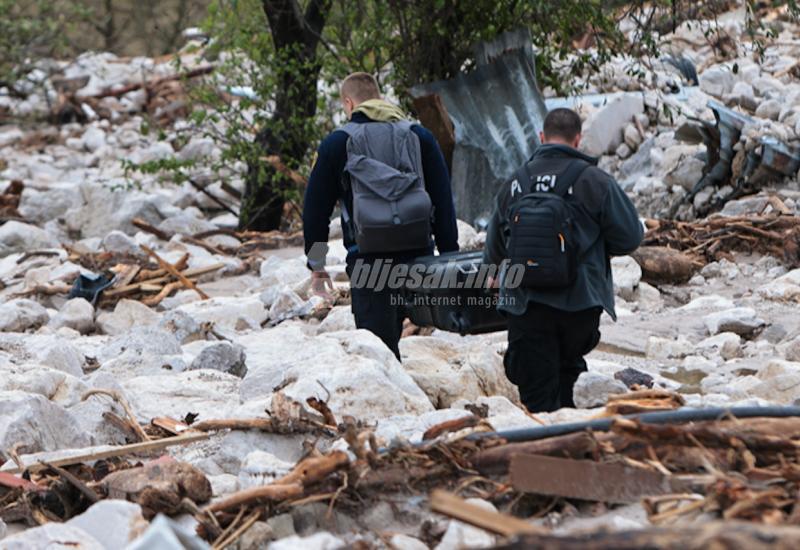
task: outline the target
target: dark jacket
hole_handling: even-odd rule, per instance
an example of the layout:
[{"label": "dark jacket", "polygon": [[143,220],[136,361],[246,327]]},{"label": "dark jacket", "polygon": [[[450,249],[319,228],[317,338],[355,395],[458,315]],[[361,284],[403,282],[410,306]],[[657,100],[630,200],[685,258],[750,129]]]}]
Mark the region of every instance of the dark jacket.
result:
[{"label": "dark jacket", "polygon": [[[305,251],[309,257],[308,264],[311,269],[321,269],[324,265],[331,216],[337,201],[344,200],[348,211],[352,212],[352,197],[350,193],[345,195],[342,183],[342,175],[347,158],[346,147],[348,135],[339,129],[330,134],[321,142],[305,193],[303,216]],[[458,251],[456,218],[448,170],[442,153],[433,135],[421,125],[414,125],[411,130],[419,137],[425,186],[434,207],[434,220],[432,229],[436,248],[441,252]],[[354,240],[343,221],[344,244],[348,251],[347,262],[351,267],[357,258],[372,259],[378,257],[402,260],[432,254],[434,242],[427,248],[390,255],[361,255]],[[350,121],[357,123],[368,123],[373,121],[362,113],[355,112]],[[327,243],[323,246],[311,247],[316,243]]]},{"label": "dark jacket", "polygon": [[[565,198],[578,211],[576,232],[579,260],[577,279],[570,287],[562,289],[537,289],[523,288],[507,289],[501,286],[501,299],[497,309],[516,315],[522,315],[530,302],[543,304],[565,311],[578,311],[601,306],[615,320],[613,282],[609,256],[629,254],[638,247],[643,237],[643,228],[633,204],[611,176],[597,167],[597,159],[588,156],[568,146],[556,144],[546,144],[537,148],[528,165],[531,174],[549,174],[562,175],[570,164],[578,159],[588,162],[590,166],[582,172]],[[495,210],[488,226],[484,262],[498,264],[507,257],[507,213],[510,205],[522,195],[518,192],[512,199],[512,187],[515,183],[514,179],[503,185],[496,198]]]}]

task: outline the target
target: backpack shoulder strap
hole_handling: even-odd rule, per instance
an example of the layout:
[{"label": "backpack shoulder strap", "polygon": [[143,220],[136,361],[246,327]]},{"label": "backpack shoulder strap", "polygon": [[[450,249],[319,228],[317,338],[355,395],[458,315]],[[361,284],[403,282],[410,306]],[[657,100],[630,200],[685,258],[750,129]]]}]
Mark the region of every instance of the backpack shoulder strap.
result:
[{"label": "backpack shoulder strap", "polygon": [[574,184],[575,184],[586,169],[593,164],[582,160],[576,160],[571,162],[565,171],[558,179],[555,188],[551,191],[561,197],[565,197]]}]

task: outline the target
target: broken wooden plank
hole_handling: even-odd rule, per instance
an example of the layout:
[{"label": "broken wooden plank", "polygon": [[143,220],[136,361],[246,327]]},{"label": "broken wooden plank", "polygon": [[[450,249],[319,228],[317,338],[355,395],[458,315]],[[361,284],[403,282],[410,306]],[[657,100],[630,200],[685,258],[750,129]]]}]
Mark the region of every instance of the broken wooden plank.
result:
[{"label": "broken wooden plank", "polygon": [[511,484],[517,491],[584,500],[614,503],[638,502],[642,497],[672,493],[676,492],[678,483],[671,478],[659,472],[642,469],[619,463],[601,463],[590,460],[579,460],[538,455],[520,454],[511,457],[510,474]]},{"label": "broken wooden plank", "polygon": [[192,432],[173,437],[119,446],[108,446],[100,448],[95,448],[68,450],[69,455],[61,458],[46,458],[47,454],[52,457],[53,453],[39,453],[22,457],[26,468],[20,468],[11,461],[4,464],[0,471],[11,473],[20,473],[24,470],[35,472],[48,468],[44,461],[50,465],[65,466],[116,457],[162,450],[172,446],[188,444],[208,439],[209,435],[204,433],[198,433]]},{"label": "broken wooden plank", "polygon": [[431,509],[436,512],[500,535],[508,537],[523,534],[544,534],[547,530],[515,517],[488,510],[468,502],[457,496],[442,490],[435,490],[431,493],[430,500]]},{"label": "broken wooden plank", "polygon": [[207,294],[197,287],[195,283],[193,282],[179,271],[171,264],[162,258],[153,250],[146,245],[142,244],[140,248],[157,261],[162,268],[167,270],[171,275],[179,279],[183,285],[190,289],[195,291],[201,298],[205,300],[210,298]]},{"label": "broken wooden plank", "polygon": [[177,435],[192,428],[186,423],[170,417],[156,417],[151,420],[151,424],[160,428],[172,434]]}]

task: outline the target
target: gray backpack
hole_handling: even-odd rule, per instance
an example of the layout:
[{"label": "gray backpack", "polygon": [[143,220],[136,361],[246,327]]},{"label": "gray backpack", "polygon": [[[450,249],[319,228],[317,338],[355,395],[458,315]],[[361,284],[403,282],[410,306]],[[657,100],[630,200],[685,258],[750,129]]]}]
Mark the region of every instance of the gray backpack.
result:
[{"label": "gray backpack", "polygon": [[431,234],[432,202],[425,188],[419,138],[411,129],[412,124],[408,121],[390,122],[348,123],[340,129],[349,135],[347,146],[347,159],[344,171],[344,183],[352,192],[352,212],[343,209],[345,223],[350,224],[360,253],[389,253],[430,247]]}]

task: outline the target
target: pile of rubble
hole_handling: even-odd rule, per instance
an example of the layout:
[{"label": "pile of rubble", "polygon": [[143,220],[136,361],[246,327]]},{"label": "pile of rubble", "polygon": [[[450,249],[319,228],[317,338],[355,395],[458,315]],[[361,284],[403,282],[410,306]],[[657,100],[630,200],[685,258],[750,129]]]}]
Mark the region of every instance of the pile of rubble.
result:
[{"label": "pile of rubble", "polygon": [[[790,22],[784,32],[756,64],[749,55],[717,62],[713,47],[695,47],[697,29],[684,25],[664,38],[698,70],[699,87],[662,63],[649,83],[626,77],[622,59],[607,65],[614,85],[593,81],[595,95],[577,100],[586,117],[585,144],[619,180],[649,220],[645,246],[631,257],[613,258],[619,321],[602,320],[603,338],[574,390],[577,408],[530,416],[503,372],[506,333],[466,337],[408,326],[400,345],[402,363],[371,333],[356,329],[350,309],[341,230],[334,222],[327,260],[336,285],[333,304],[312,295],[299,234],[239,232],[235,213],[245,183],[234,175],[224,183],[201,178],[166,187],[151,175],[127,175],[122,161],[219,159],[221,151],[207,138],[178,139],[186,103],[179,86],[210,71],[201,58],[184,53],[179,73],[170,59],[118,59],[108,54],[89,54],[62,64],[62,79],[45,83],[50,102],[33,92],[26,100],[0,98],[0,111],[13,115],[0,126],[0,456],[0,548],[27,548],[59,543],[94,548],[150,548],[178,539],[185,547],[330,548],[357,544],[382,548],[452,548],[499,545],[518,535],[520,545],[575,547],[600,525],[596,547],[665,546],[697,547],[739,536],[743,548],[769,534],[787,547],[796,547],[796,418],[717,418],[665,424],[609,416],[690,408],[792,406],[800,396],[800,271],[795,141],[800,97]],[[460,245],[480,249],[484,234],[459,221]],[[32,128],[9,122],[35,112],[63,123]],[[639,480],[609,487],[580,481],[607,475]],[[743,32],[726,17],[719,21],[742,44]],[[537,432],[574,423],[575,433]],[[144,132],[153,119],[164,125],[160,132]],[[550,106],[576,100],[547,98]],[[514,440],[515,428],[532,441]]]}]

